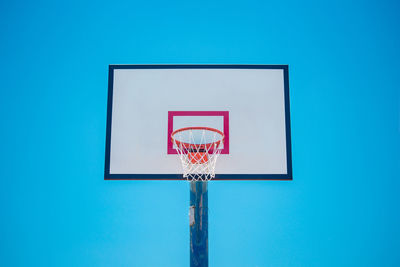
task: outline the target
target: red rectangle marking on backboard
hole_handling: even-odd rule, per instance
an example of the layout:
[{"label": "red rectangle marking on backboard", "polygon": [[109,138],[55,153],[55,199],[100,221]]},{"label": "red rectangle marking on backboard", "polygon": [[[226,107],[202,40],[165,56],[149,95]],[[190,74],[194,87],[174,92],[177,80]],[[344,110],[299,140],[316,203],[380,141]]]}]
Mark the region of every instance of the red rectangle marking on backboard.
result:
[{"label": "red rectangle marking on backboard", "polygon": [[167,154],[177,154],[176,150],[174,149],[172,144],[171,135],[173,131],[173,123],[174,117],[179,116],[219,116],[223,117],[223,131],[225,136],[224,143],[224,147],[221,151],[221,154],[229,154],[229,111],[168,111],[168,119],[167,142]]}]

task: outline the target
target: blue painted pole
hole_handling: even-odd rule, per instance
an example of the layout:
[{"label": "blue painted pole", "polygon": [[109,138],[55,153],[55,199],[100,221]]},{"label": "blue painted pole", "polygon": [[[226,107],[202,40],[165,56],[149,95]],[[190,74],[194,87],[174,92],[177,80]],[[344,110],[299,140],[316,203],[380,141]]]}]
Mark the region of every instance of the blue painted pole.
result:
[{"label": "blue painted pole", "polygon": [[190,208],[189,212],[190,230],[190,267],[208,267],[208,196],[207,181],[191,181],[190,184]]}]

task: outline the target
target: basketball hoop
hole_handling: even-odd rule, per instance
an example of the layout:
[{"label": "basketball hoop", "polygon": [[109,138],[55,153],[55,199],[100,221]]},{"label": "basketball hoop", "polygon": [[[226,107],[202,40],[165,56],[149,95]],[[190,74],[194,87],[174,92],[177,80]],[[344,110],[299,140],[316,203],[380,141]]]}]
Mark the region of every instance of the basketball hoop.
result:
[{"label": "basketball hoop", "polygon": [[215,168],[217,159],[221,152],[224,141],[224,133],[216,129],[207,127],[186,127],[174,131],[171,135],[172,143],[178,154],[182,164],[183,170],[183,177],[190,181],[208,181],[215,177]]}]

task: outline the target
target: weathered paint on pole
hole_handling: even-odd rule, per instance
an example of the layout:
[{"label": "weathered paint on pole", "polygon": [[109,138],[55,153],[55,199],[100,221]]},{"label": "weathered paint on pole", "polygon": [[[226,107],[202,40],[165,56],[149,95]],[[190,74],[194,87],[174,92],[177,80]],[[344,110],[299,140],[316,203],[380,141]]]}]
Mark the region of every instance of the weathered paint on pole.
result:
[{"label": "weathered paint on pole", "polygon": [[194,181],[190,183],[190,207],[189,211],[190,231],[190,266],[192,267],[199,266],[204,267],[208,267],[208,196],[207,181]]}]

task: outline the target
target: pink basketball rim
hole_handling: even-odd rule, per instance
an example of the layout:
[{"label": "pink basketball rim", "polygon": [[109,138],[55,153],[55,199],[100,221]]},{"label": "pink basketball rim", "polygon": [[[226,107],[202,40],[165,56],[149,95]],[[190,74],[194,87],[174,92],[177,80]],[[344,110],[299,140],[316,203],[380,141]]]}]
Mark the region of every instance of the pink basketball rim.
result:
[{"label": "pink basketball rim", "polygon": [[[171,133],[171,138],[173,143],[176,143],[177,146],[182,147],[186,149],[204,149],[209,150],[213,148],[214,146],[219,147],[220,144],[224,142],[225,135],[220,130],[208,127],[184,127],[186,128],[181,128],[176,130]],[[221,139],[214,142],[212,142],[204,144],[195,144],[187,143],[176,140],[174,136],[178,133],[181,132],[187,131],[189,130],[201,130],[210,131],[218,133],[221,137]]]}]

